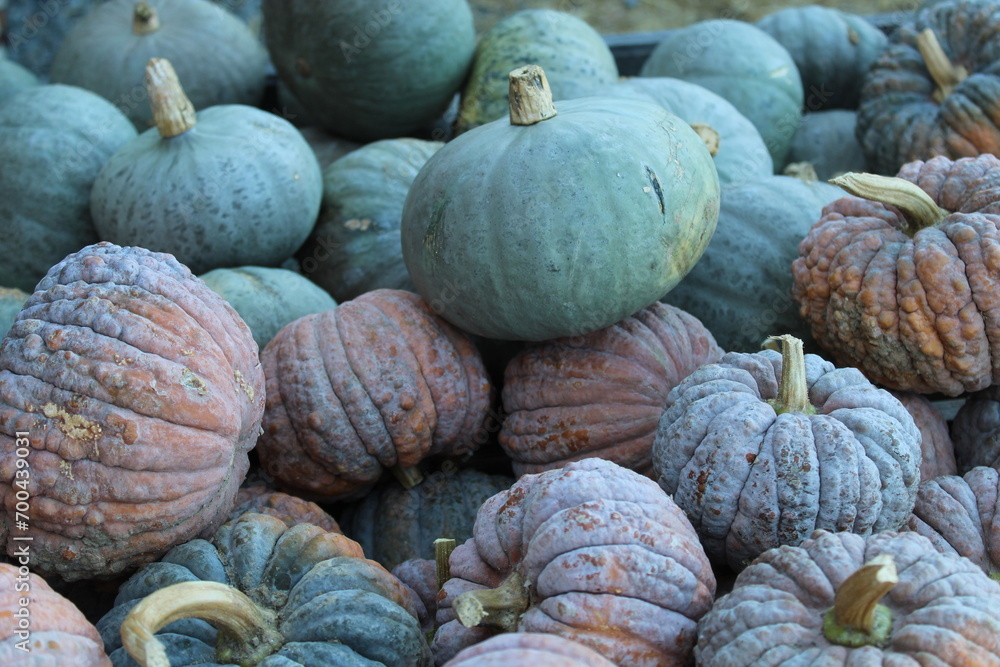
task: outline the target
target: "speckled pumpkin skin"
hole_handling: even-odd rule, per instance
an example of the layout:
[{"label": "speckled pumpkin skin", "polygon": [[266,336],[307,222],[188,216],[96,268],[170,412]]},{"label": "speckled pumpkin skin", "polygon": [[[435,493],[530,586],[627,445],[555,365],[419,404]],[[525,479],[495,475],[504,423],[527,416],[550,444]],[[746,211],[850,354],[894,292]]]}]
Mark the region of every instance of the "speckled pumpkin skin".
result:
[{"label": "speckled pumpkin skin", "polygon": [[[990,2],[942,2],[917,14],[894,31],[888,49],[873,65],[864,82],[859,103],[857,134],[872,167],[878,173],[892,175],[907,162],[929,159],[941,155],[954,159],[987,153],[1000,154],[1000,129],[992,120],[1000,110],[1000,44],[994,37],[1000,23],[1000,8]],[[916,46],[916,35],[930,27],[952,63],[964,66],[970,74],[940,104],[933,97],[936,87]]]},{"label": "speckled pumpkin skin", "polygon": [[909,392],[889,391],[898,399],[911,415],[921,434],[921,455],[920,475],[921,481],[932,479],[944,475],[956,475],[958,470],[955,456],[955,452],[949,432],[949,425],[942,415],[925,396]]},{"label": "speckled pumpkin skin", "polygon": [[234,507],[227,520],[232,521],[249,512],[268,515],[281,519],[289,528],[301,523],[311,524],[330,532],[342,533],[340,526],[336,520],[316,504],[271,488],[262,482],[241,486],[237,494]]},{"label": "speckled pumpkin skin", "polygon": [[[120,626],[127,613],[146,596],[166,586],[186,581],[215,581],[236,587],[258,605],[278,613],[278,627],[284,641],[277,651],[256,664],[260,667],[286,667],[290,665],[429,667],[432,663],[426,641],[417,623],[417,595],[378,564],[365,558],[359,546],[344,536],[305,524],[289,527],[275,517],[250,513],[224,525],[210,542],[198,539],[174,548],[163,559],[140,570],[121,587],[112,610],[96,624],[115,665],[135,665],[121,645]],[[216,666],[215,649],[217,631],[204,620],[184,619],[166,626],[156,634],[166,646],[171,666],[192,665]]]},{"label": "speckled pumpkin skin", "polygon": [[498,439],[506,454],[512,459],[515,474],[534,473],[562,466],[571,461],[597,456],[647,475],[652,475],[651,449],[656,430],[667,394],[687,375],[702,365],[720,360],[723,353],[710,332],[696,318],[673,306],[658,302],[609,327],[583,336],[562,338],[526,347],[507,364],[502,397],[506,416]]},{"label": "speckled pumpkin skin", "polygon": [[939,551],[969,558],[994,579],[1000,580],[1000,472],[996,468],[981,466],[972,469],[963,476],[950,475],[924,481],[920,485],[914,510],[907,527],[931,540]]},{"label": "speckled pumpkin skin", "polygon": [[651,480],[606,460],[589,459],[535,475],[524,475],[510,489],[489,499],[478,511],[473,538],[457,547],[450,558],[450,576],[438,598],[438,629],[431,647],[439,664],[453,657],[458,651],[495,633],[487,628],[466,628],[457,621],[451,606],[457,596],[468,590],[496,587],[515,571],[523,576],[531,598],[528,610],[521,616],[517,631],[557,634],[590,647],[615,664],[637,667],[689,665],[697,620],[711,607],[716,581],[704,552],[682,511]]},{"label": "speckled pumpkin skin", "polygon": [[964,474],[977,466],[988,466],[1000,469],[1000,387],[994,386],[969,396],[960,408],[952,421],[950,433],[953,444],[958,474]]},{"label": "speckled pumpkin skin", "polygon": [[901,528],[911,514],[919,481],[920,433],[906,409],[891,394],[872,385],[856,368],[839,368],[815,355],[804,355],[808,400],[816,408],[816,415],[793,412],[778,414],[767,400],[777,398],[782,364],[781,353],[768,350],[753,354],[729,353],[717,364],[704,366],[684,379],[669,395],[653,446],[653,463],[660,485],[688,515],[709,555],[737,571],[769,548],[798,544],[818,528],[863,534]]},{"label": "speckled pumpkin skin", "polygon": [[[112,667],[98,631],[71,602],[53,590],[41,576],[30,572],[30,542],[21,542],[28,550],[23,571],[19,571],[18,558],[13,559],[15,564],[0,563],[0,619],[4,619],[0,627],[0,663],[13,667],[17,665],[70,665],[82,667]],[[18,632],[22,619],[27,625],[20,636]]]},{"label": "speckled pumpkin skin", "polygon": [[611,662],[595,651],[581,644],[557,635],[525,632],[517,632],[499,635],[467,648],[446,663],[444,667],[510,667],[514,665],[530,665],[534,667],[615,667],[615,663]]},{"label": "speckled pumpkin skin", "polygon": [[799,257],[793,261],[793,297],[800,305],[800,315],[808,321],[814,338],[839,365],[859,367],[871,380],[893,389],[955,396],[1000,382],[1000,228],[1000,200],[995,193],[1000,180],[1000,160],[990,154],[953,161],[943,157],[906,164],[897,176],[918,184],[941,208],[953,212],[936,225],[917,231],[912,238],[902,232],[903,216],[894,208],[848,195],[829,206],[798,247]]},{"label": "speckled pumpkin skin", "polygon": [[482,443],[479,431],[492,401],[492,388],[477,350],[464,334],[439,318],[416,294],[398,290],[375,290],[322,313],[306,316],[287,325],[261,353],[267,384],[267,405],[262,434],[257,447],[263,469],[281,486],[317,500],[346,499],[366,494],[388,466],[410,467],[431,454],[455,455],[469,451]]},{"label": "speckled pumpkin skin", "polygon": [[[720,598],[699,623],[699,635],[695,655],[698,663],[715,667],[742,667],[791,664],[821,664],[836,667],[876,666],[915,667],[932,664],[947,667],[1000,665],[1000,583],[992,581],[970,561],[935,551],[929,540],[912,532],[887,532],[864,538],[853,533],[819,531],[797,547],[784,546],[768,551],[738,576],[732,592]],[[892,610],[894,621],[888,646],[852,648],[831,644],[822,634],[823,614],[832,607],[836,588],[863,564],[881,553],[893,556],[900,580],[880,602]]]},{"label": "speckled pumpkin skin", "polygon": [[25,305],[0,348],[0,497],[4,511],[0,534],[9,555],[17,549],[15,518],[19,449],[28,449],[32,568],[70,580],[118,575],[161,556],[173,545],[216,530],[228,514],[249,465],[247,454],[257,439],[264,407],[264,376],[250,331],[231,307],[169,255],[102,243],[82,249],[52,268]]},{"label": "speckled pumpkin skin", "polygon": [[618,78],[618,68],[613,54],[597,30],[573,14],[553,9],[528,9],[514,13],[498,22],[481,37],[477,45],[468,79],[462,92],[459,112],[454,126],[457,134],[506,116],[508,112],[509,72],[530,63],[540,66],[545,72],[555,100],[575,98],[595,93],[599,87],[615,82]]}]

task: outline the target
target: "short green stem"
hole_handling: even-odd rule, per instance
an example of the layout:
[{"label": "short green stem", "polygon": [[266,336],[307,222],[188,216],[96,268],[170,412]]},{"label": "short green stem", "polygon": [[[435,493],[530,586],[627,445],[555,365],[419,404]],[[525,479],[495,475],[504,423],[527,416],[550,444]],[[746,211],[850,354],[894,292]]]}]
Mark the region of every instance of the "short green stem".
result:
[{"label": "short green stem", "polygon": [[407,490],[411,489],[420,484],[424,480],[423,475],[417,466],[403,466],[397,465],[391,467],[390,471],[400,484]]},{"label": "short green stem", "polygon": [[905,220],[904,233],[911,237],[919,230],[934,226],[951,213],[939,207],[933,199],[919,186],[903,178],[881,176],[874,174],[848,172],[828,181],[840,187],[852,195],[873,201],[894,206],[902,212]]},{"label": "short green stem", "polygon": [[506,632],[514,632],[517,628],[521,617],[529,606],[530,598],[523,578],[518,572],[513,572],[498,588],[469,591],[459,595],[453,604],[453,608],[461,624],[467,627],[483,626],[497,628]]},{"label": "short green stem", "polygon": [[782,360],[781,374],[777,398],[768,401],[777,414],[790,413],[816,414],[815,407],[809,402],[804,359],[803,342],[793,336],[787,335],[773,336],[765,340],[763,347],[781,352]]},{"label": "short green stem", "polygon": [[892,627],[892,611],[887,607],[879,603],[898,581],[896,568],[892,555],[882,554],[867,562],[844,581],[835,594],[834,605],[824,616],[823,632],[827,639],[833,643],[850,647],[873,646],[883,646],[888,642]]}]

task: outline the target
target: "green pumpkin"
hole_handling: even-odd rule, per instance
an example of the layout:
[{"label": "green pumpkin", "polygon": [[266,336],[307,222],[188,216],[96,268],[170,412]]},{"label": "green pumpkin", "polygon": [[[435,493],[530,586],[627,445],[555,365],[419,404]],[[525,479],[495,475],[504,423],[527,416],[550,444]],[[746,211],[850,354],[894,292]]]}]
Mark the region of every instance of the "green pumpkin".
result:
[{"label": "green pumpkin", "polygon": [[427,161],[443,144],[419,139],[402,138],[377,141],[363,146],[333,163],[324,172],[323,206],[314,231],[298,254],[303,273],[332,294],[339,301],[348,301],[365,292],[381,288],[413,290],[412,282],[403,262],[400,238],[400,223],[404,203],[410,187],[417,174]]},{"label": "green pumpkin", "polygon": [[30,295],[26,292],[15,288],[10,288],[0,287],[0,340],[2,340],[13,323],[15,318]]},{"label": "green pumpkin", "polygon": [[889,38],[866,17],[823,6],[809,5],[802,7],[790,7],[771,13],[756,22],[756,26],[766,32],[786,48],[796,63],[805,93],[805,106],[808,111],[837,108],[854,109],[858,106],[861,85],[871,65],[887,47]]},{"label": "green pumpkin", "polygon": [[497,23],[482,36],[477,46],[469,78],[462,92],[459,112],[455,125],[456,134],[498,119],[508,112],[508,73],[519,67],[533,63],[544,68],[555,100],[576,98],[594,93],[600,87],[618,81],[618,69],[612,52],[600,34],[583,20],[566,12],[550,9],[530,9],[515,13]]},{"label": "green pumpkin", "polygon": [[792,276],[789,268],[796,257],[798,245],[819,218],[823,206],[846,195],[840,188],[821,182],[804,180],[787,176],[769,176],[758,180],[729,185],[722,188],[719,219],[715,234],[703,256],[687,276],[662,300],[693,314],[707,327],[723,350],[752,353],[759,351],[762,342],[770,335],[789,333],[806,342],[809,349],[815,349],[808,326],[799,316],[798,307],[790,295]]},{"label": "green pumpkin", "polygon": [[754,124],[764,139],[775,165],[782,165],[801,116],[804,100],[802,83],[793,58],[785,48],[767,33],[751,24],[731,19],[711,19],[672,31],[656,46],[642,67],[640,75],[644,77],[674,77],[705,87],[726,99]]},{"label": "green pumpkin", "polygon": [[91,211],[100,238],[121,245],[140,245],[154,251],[169,252],[199,275],[214,268],[250,265],[275,266],[289,258],[306,239],[316,220],[322,194],[322,175],[314,154],[296,128],[278,116],[246,105],[222,105],[202,110],[195,116],[167,62],[154,59],[150,67],[150,95],[159,111],[158,126],[143,133],[116,152],[97,176],[91,195]]},{"label": "green pumpkin", "polygon": [[[430,158],[412,185],[404,207],[401,228],[404,261],[419,292],[435,311],[462,329],[478,335],[505,340],[539,340],[601,329],[652,303],[669,291],[701,256],[715,228],[718,212],[718,175],[705,144],[689,125],[657,104],[639,99],[592,97],[553,103],[536,98],[548,88],[538,68],[526,67],[512,74],[514,122],[506,118],[478,127],[450,141]],[[524,112],[532,108],[545,110],[535,117]]]},{"label": "green pumpkin", "polygon": [[263,349],[284,325],[300,317],[336,307],[337,303],[327,292],[303,276],[289,269],[252,266],[234,268],[216,268],[200,276],[210,288],[230,303],[250,329],[259,349]]},{"label": "green pumpkin", "polygon": [[225,104],[257,105],[262,101],[266,80],[267,52],[245,23],[229,12],[207,0],[110,0],[95,8],[76,24],[64,38],[52,63],[52,81],[79,86],[97,93],[114,103],[143,131],[152,125],[152,111],[145,95],[144,72],[150,58],[168,59],[184,82],[186,92],[196,109]]},{"label": "green pumpkin", "polygon": [[65,36],[74,25],[94,7],[100,4],[105,0],[16,0],[11,2],[0,0],[0,8],[5,14],[2,25],[6,56],[26,68],[44,82],[48,82],[51,65],[55,53]]},{"label": "green pumpkin", "polygon": [[0,106],[15,94],[26,88],[33,87],[39,85],[39,79],[30,71],[13,61],[0,57]]},{"label": "green pumpkin", "polygon": [[[314,126],[299,127],[299,131],[312,148],[320,166],[324,170],[335,161],[362,146],[362,144],[331,135],[321,128]],[[293,123],[295,119],[289,118]]]},{"label": "green pumpkin", "polygon": [[833,109],[805,114],[799,127],[795,134],[787,159],[789,163],[807,162],[813,166],[817,178],[825,181],[839,174],[853,171],[860,172],[868,171],[866,158],[855,133],[857,115],[855,111],[843,109]]},{"label": "green pumpkin", "polygon": [[136,136],[135,128],[121,112],[100,96],[76,87],[53,84],[29,88],[15,95],[0,107],[0,163],[4,172],[0,182],[0,237],[4,256],[0,264],[0,285],[31,291],[49,268],[70,254],[99,240],[91,218],[89,200],[91,189],[100,170],[113,153]]},{"label": "green pumpkin", "polygon": [[312,119],[333,134],[362,142],[406,136],[435,119],[445,110],[465,78],[476,43],[471,9],[465,0],[266,0],[262,4],[265,41],[279,76]]}]

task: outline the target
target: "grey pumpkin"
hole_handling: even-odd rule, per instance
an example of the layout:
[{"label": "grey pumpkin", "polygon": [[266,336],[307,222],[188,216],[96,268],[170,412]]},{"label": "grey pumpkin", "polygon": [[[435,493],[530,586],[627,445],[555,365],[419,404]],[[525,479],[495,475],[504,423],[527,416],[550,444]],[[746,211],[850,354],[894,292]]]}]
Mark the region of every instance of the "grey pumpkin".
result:
[{"label": "grey pumpkin", "polygon": [[793,137],[787,160],[788,164],[807,162],[813,167],[817,178],[825,181],[839,174],[853,171],[862,172],[867,171],[867,160],[855,134],[857,113],[851,110],[832,109],[804,114],[800,124]]},{"label": "grey pumpkin", "polygon": [[0,105],[4,104],[8,99],[21,90],[39,85],[39,79],[30,71],[13,61],[0,57]]}]

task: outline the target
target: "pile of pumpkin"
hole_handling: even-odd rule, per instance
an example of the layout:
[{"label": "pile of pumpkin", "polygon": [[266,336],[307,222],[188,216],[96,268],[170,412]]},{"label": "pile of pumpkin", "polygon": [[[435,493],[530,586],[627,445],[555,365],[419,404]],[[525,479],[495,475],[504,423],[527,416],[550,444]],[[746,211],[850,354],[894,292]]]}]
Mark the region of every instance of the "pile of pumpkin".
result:
[{"label": "pile of pumpkin", "polygon": [[[927,2],[887,36],[864,18],[817,6],[780,10],[754,24],[721,18],[669,32],[635,78],[622,79],[601,35],[568,12],[519,11],[477,37],[466,0],[265,0],[239,17],[205,0],[106,0],[70,22],[68,9],[47,18],[48,40],[25,40],[27,25],[7,25],[8,59],[0,59],[0,280],[9,326],[0,348],[0,500],[1,664],[587,666],[850,664],[1000,665],[1000,165],[999,2]],[[950,425],[928,398],[966,398]],[[268,62],[277,70],[277,90],[267,88]],[[30,52],[35,73],[14,61]]]}]

